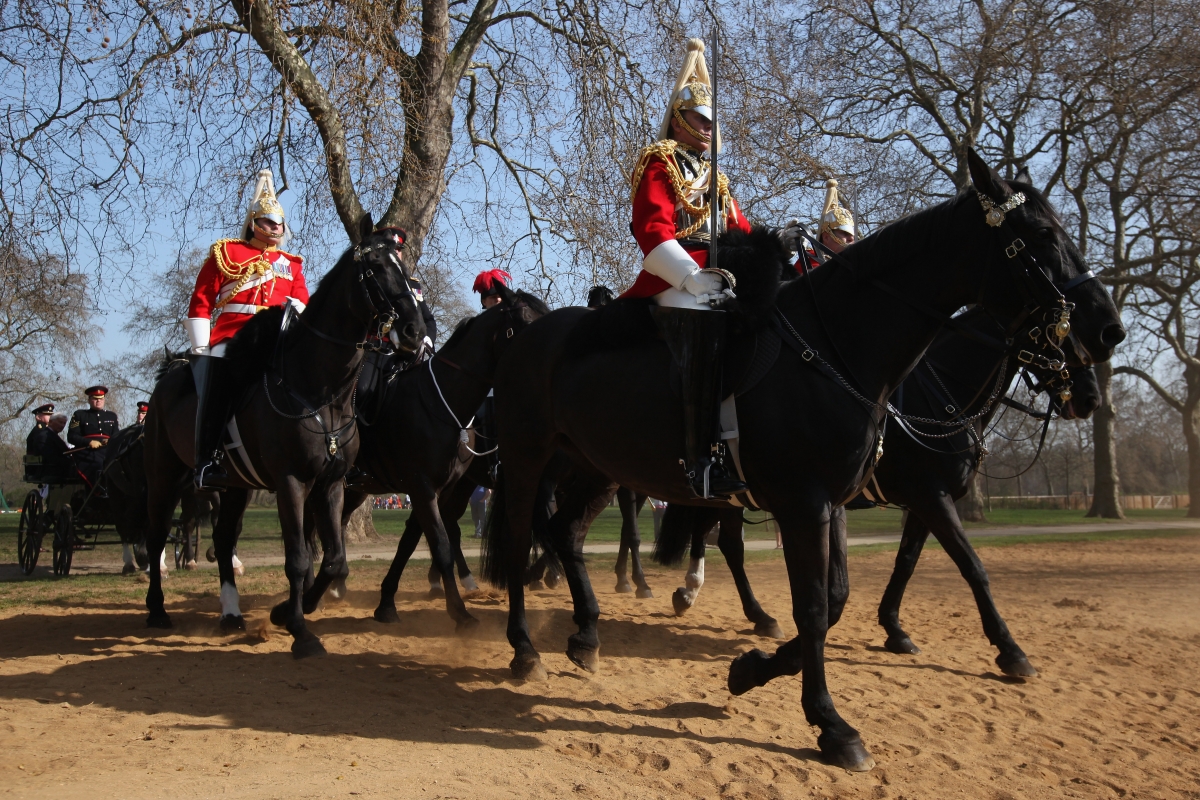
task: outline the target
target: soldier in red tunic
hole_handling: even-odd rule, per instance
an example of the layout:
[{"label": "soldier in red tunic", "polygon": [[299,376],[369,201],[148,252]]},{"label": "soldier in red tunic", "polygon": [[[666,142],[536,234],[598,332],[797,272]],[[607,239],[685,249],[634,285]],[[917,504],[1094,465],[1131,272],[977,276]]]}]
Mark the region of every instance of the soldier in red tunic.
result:
[{"label": "soldier in red tunic", "polygon": [[[633,214],[631,230],[644,256],[641,272],[623,298],[652,297],[657,305],[656,318],[683,376],[686,474],[697,497],[724,499],[747,488],[724,467],[724,447],[719,437],[720,367],[725,331],[724,314],[714,309],[734,294],[721,272],[706,269],[711,239],[732,228],[750,232],[750,225],[729,192],[727,177],[721,172],[714,177],[706,154],[714,144],[721,147],[720,130],[714,127],[711,86],[702,40],[690,39],[687,45],[687,54],[658,133],[660,138],[642,151],[631,176]],[[779,234],[794,251],[796,233],[790,225]],[[710,183],[716,179],[718,206],[715,215],[710,205]]]},{"label": "soldier in red tunic", "polygon": [[198,489],[223,489],[228,477],[220,463],[224,455],[221,440],[229,414],[229,394],[222,359],[227,341],[255,314],[267,308],[292,303],[301,312],[310,297],[303,274],[303,259],[280,249],[290,234],[285,222],[284,211],[276,197],[270,170],[261,171],[238,239],[223,239],[214,244],[200,271],[190,303],[186,325],[191,345],[192,370],[197,390],[196,454],[195,483]]}]

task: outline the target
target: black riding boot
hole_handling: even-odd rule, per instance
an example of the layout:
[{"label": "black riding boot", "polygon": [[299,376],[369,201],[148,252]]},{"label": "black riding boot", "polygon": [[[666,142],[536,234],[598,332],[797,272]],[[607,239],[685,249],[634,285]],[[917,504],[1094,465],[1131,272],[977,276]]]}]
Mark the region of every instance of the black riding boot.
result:
[{"label": "black riding boot", "polygon": [[735,477],[724,463],[724,446],[719,437],[719,415],[721,398],[721,369],[725,335],[725,313],[718,311],[657,307],[655,311],[655,318],[672,354],[680,367],[683,387],[686,471],[694,493],[701,498],[724,499],[746,490],[746,485]]},{"label": "black riding boot", "polygon": [[194,482],[198,490],[223,490],[230,479],[221,464],[224,455],[222,444],[223,432],[228,421],[230,401],[224,359],[205,355],[191,355],[191,366],[197,394],[197,415],[195,429],[195,465]]}]

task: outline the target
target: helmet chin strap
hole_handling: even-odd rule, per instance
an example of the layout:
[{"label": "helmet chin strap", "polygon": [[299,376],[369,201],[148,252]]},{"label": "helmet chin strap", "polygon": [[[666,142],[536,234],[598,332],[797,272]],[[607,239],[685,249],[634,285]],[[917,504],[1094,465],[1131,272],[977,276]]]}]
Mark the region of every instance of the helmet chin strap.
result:
[{"label": "helmet chin strap", "polygon": [[677,107],[673,112],[673,117],[682,127],[685,131],[701,142],[711,145],[712,139],[711,135],[706,135],[693,128],[684,118]]},{"label": "helmet chin strap", "polygon": [[271,234],[258,225],[258,221],[256,218],[251,225],[252,237],[269,246],[279,247],[284,237],[284,229],[281,229],[280,234]]}]

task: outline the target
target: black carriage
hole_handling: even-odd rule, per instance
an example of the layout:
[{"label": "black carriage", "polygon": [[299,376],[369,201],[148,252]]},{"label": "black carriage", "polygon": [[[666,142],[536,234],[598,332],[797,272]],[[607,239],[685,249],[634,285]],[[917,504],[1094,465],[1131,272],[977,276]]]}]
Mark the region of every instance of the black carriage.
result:
[{"label": "black carriage", "polygon": [[[25,495],[18,524],[18,561],[23,574],[31,575],[49,538],[52,544],[52,571],[55,576],[69,576],[75,551],[92,550],[99,546],[132,544],[137,566],[144,569],[147,563],[144,535],[144,495],[127,496],[117,488],[121,481],[111,474],[128,451],[140,447],[140,430],[132,432],[122,450],[106,463],[94,485],[90,485],[80,473],[43,476],[37,456],[25,456],[25,482],[38,484]],[[174,545],[176,567],[181,565],[186,545],[180,520],[175,519],[167,544]],[[193,525],[191,553],[198,549],[199,527]],[[139,456],[136,468],[142,468]]]}]

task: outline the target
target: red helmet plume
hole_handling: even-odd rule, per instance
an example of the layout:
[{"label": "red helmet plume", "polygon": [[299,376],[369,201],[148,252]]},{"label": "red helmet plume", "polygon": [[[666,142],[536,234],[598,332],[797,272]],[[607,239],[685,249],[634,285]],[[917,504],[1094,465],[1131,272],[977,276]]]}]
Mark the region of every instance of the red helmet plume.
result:
[{"label": "red helmet plume", "polygon": [[478,274],[473,285],[473,291],[479,293],[484,296],[496,293],[496,283],[507,287],[512,276],[504,270],[496,269],[487,271],[484,271]]}]

